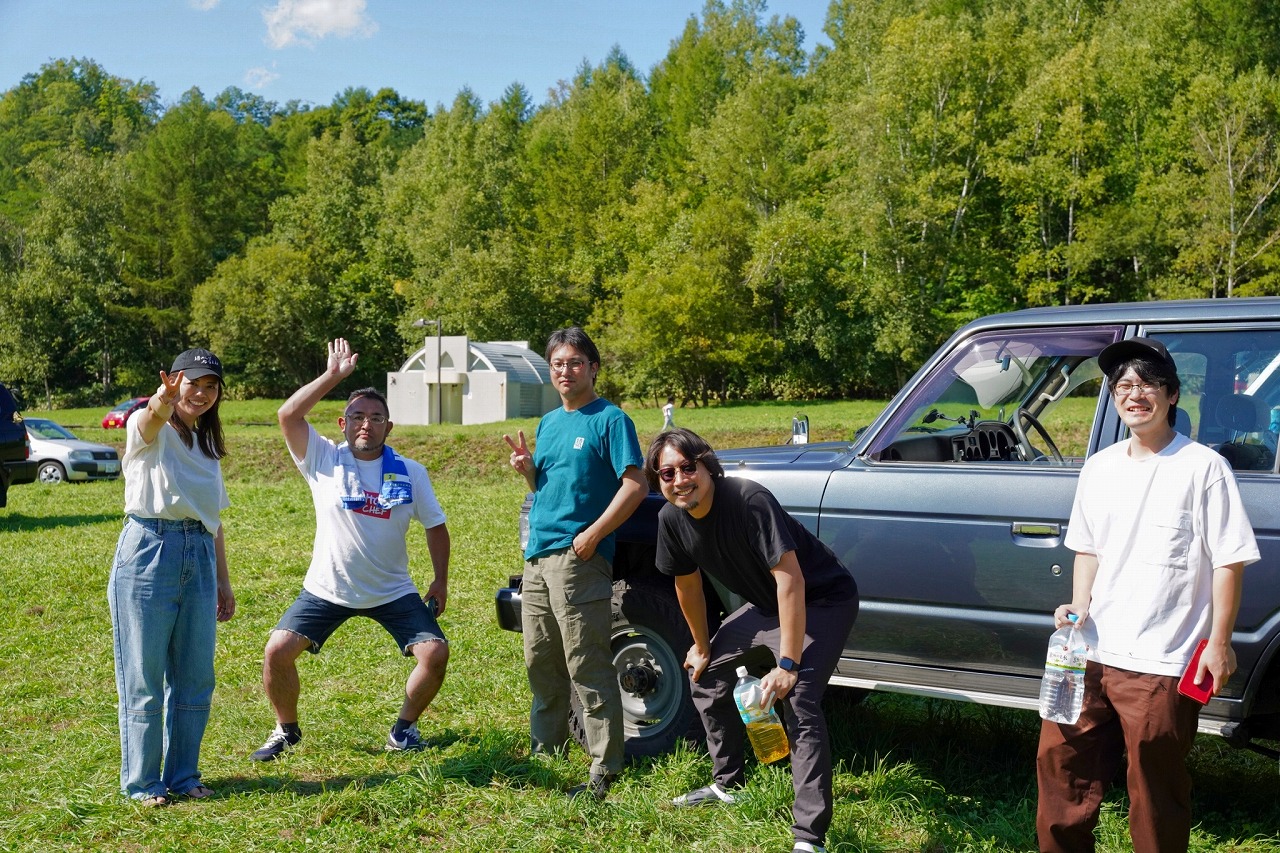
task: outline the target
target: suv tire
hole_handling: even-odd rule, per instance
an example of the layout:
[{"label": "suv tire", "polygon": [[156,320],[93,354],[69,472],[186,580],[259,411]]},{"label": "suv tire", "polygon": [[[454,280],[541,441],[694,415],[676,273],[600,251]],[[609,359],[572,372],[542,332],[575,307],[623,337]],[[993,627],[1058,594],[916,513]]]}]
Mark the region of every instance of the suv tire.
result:
[{"label": "suv tire", "polygon": [[[622,692],[626,758],[655,756],[670,752],[681,739],[699,742],[704,739],[701,721],[691,701],[689,680],[683,664],[692,639],[672,588],[642,579],[615,581],[612,602],[613,617],[611,649]],[[580,702],[575,691],[571,691],[570,728],[574,739],[585,748],[585,733]]]}]

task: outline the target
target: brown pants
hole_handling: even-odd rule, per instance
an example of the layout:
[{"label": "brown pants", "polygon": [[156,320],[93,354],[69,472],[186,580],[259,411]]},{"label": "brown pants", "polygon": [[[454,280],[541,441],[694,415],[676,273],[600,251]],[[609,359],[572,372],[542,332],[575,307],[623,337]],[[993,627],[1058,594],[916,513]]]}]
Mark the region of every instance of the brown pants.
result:
[{"label": "brown pants", "polygon": [[1080,717],[1074,726],[1043,722],[1037,757],[1038,800],[1037,829],[1040,850],[1046,853],[1075,853],[1094,850],[1094,832],[1106,786],[1118,773],[1123,752],[1128,754],[1127,786],[1130,800],[1129,817],[1130,833],[1135,853],[1165,853],[1188,850],[1191,823],[1191,780],[1185,762],[1194,740],[1201,705],[1176,693],[1177,677],[1143,674],[1090,662],[1086,671],[1086,693]]}]

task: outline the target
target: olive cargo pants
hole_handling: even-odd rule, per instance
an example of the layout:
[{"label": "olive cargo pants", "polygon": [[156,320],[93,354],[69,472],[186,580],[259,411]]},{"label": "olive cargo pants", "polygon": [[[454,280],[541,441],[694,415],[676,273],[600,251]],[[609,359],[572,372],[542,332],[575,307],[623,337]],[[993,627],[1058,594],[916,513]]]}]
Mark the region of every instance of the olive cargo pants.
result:
[{"label": "olive cargo pants", "polygon": [[598,554],[583,562],[570,548],[526,562],[522,588],[522,624],[526,667],[533,698],[530,719],[533,752],[561,750],[569,740],[570,689],[576,691],[581,704],[588,751],[592,758],[592,774],[617,773],[622,769],[624,745],[621,695],[610,646],[612,614],[612,566]]}]

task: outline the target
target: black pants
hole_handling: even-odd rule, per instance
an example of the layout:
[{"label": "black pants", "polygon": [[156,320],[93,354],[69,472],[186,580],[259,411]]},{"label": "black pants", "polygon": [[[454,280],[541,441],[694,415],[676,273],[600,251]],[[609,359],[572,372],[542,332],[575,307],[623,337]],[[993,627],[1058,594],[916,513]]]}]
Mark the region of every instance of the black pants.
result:
[{"label": "black pants", "polygon": [[[804,645],[795,689],[779,705],[789,735],[794,794],[792,831],[796,840],[822,845],[833,816],[832,765],[827,727],[820,703],[858,613],[857,596],[840,601],[820,601],[807,604]],[[706,728],[708,750],[714,762],[714,779],[723,789],[741,787],[745,781],[746,732],[732,696],[738,666],[745,666],[758,677],[776,664],[781,630],[778,617],[765,614],[749,603],[727,617],[711,640],[711,660],[699,681],[692,682],[692,698]]]}]

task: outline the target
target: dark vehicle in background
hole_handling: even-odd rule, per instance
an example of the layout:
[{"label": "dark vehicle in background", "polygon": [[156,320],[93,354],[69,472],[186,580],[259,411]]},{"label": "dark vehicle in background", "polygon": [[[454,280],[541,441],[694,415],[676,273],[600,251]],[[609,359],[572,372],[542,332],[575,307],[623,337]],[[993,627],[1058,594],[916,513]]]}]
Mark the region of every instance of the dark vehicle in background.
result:
[{"label": "dark vehicle in background", "polygon": [[114,479],[121,475],[119,454],[114,447],[81,440],[60,424],[44,418],[25,418],[25,424],[30,446],[30,456],[37,468],[37,476],[40,482],[53,484],[71,481]]},{"label": "dark vehicle in background", "polygon": [[[1275,756],[1254,739],[1280,739],[1280,475],[1276,452],[1280,410],[1280,298],[1265,297],[1030,309],[983,318],[960,329],[915,375],[872,423],[839,442],[717,450],[726,472],[768,486],[785,508],[826,542],[855,574],[862,598],[860,614],[831,683],[859,691],[886,691],[1034,710],[1055,606],[1070,600],[1073,553],[1062,545],[1080,469],[1087,456],[1128,436],[1110,402],[1096,356],[1109,343],[1140,334],[1162,340],[1174,357],[1182,382],[1177,428],[1220,453],[1232,464],[1261,550],[1261,561],[1248,567],[1233,639],[1239,669],[1200,715],[1200,730]],[[614,595],[614,654],[624,698],[629,754],[656,754],[697,730],[682,663],[690,641],[669,580],[654,571],[656,516],[663,499],[652,493],[618,534]],[[502,627],[520,630],[519,577],[496,595]],[[742,603],[723,593],[715,600],[722,614]]]},{"label": "dark vehicle in background", "polygon": [[129,416],[146,405],[150,397],[136,397],[123,400],[106,413],[102,421],[102,428],[124,428]]},{"label": "dark vehicle in background", "polygon": [[29,447],[25,427],[15,399],[11,393],[4,385],[0,383],[0,507],[6,506],[9,486],[34,482],[36,475],[36,466],[29,458]]}]

